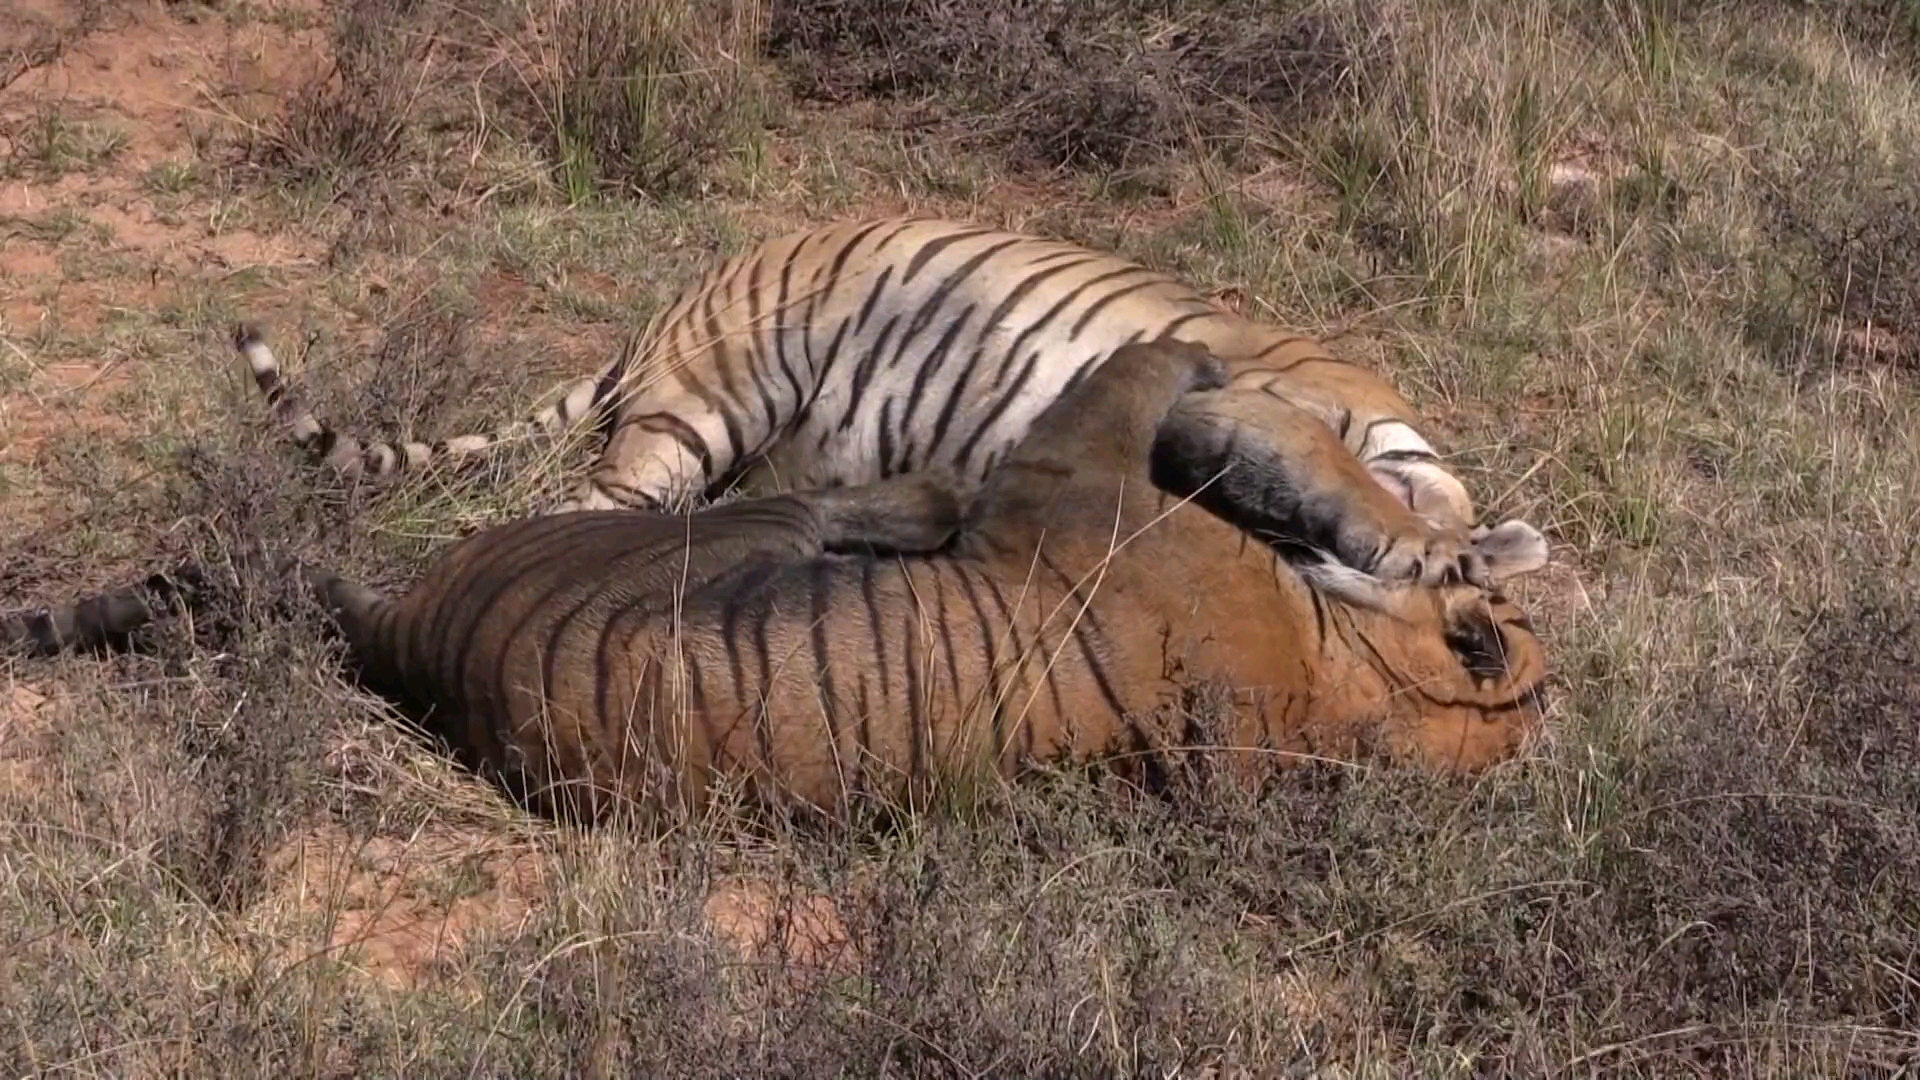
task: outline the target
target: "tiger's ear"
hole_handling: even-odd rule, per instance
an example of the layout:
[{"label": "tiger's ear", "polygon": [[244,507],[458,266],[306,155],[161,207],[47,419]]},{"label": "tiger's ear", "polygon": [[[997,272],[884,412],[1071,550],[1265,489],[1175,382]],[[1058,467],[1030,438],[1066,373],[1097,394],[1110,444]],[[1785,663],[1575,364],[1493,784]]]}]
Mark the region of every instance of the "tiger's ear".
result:
[{"label": "tiger's ear", "polygon": [[1543,534],[1528,523],[1515,518],[1490,529],[1484,526],[1474,527],[1469,536],[1475,550],[1485,562],[1489,582],[1496,582],[1538,571],[1549,563],[1549,545]]}]

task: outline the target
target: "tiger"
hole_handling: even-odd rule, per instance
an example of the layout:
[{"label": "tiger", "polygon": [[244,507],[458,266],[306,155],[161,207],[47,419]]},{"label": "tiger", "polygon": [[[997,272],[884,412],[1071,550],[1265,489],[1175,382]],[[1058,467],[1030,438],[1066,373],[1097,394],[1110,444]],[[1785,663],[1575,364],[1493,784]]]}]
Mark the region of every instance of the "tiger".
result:
[{"label": "tiger", "polygon": [[[524,423],[434,443],[365,441],[327,426],[293,396],[258,325],[241,323],[233,338],[259,389],[296,444],[345,473],[382,477],[481,452],[530,431],[557,433],[595,417],[605,444],[589,471],[556,510],[677,506],[730,489],[749,494],[859,484],[940,466],[966,491],[976,489],[1043,409],[1131,343],[1165,337],[1201,344],[1229,362],[1230,385],[1183,401],[1172,423],[1175,430],[1249,401],[1274,400],[1277,422],[1318,421],[1330,426],[1372,480],[1401,506],[1377,517],[1384,532],[1367,535],[1343,522],[1361,488],[1319,506],[1313,533],[1353,539],[1331,553],[1352,567],[1391,580],[1434,581],[1457,572],[1481,533],[1468,492],[1419,432],[1412,407],[1379,376],[1336,357],[1309,337],[1231,313],[1185,283],[1116,255],[1053,239],[946,220],[908,216],[856,220],[794,232],[711,267],[623,344],[603,371],[569,384],[557,400]],[[1534,559],[1484,565],[1468,555],[1468,571],[1528,572]]]},{"label": "tiger", "polygon": [[[321,568],[301,572],[348,642],[359,676],[527,805],[551,815],[597,822],[623,810],[641,821],[708,808],[717,787],[843,819],[856,804],[926,808],[941,787],[1067,763],[1108,763],[1189,750],[1174,715],[1193,687],[1232,687],[1220,735],[1230,759],[1275,762],[1364,753],[1443,772],[1471,773],[1513,756],[1545,710],[1546,650],[1523,612],[1501,594],[1470,583],[1387,583],[1321,556],[1289,558],[1202,506],[1152,482],[1157,433],[1185,398],[1226,385],[1228,367],[1199,346],[1165,341],[1129,345],[1051,402],[970,500],[936,469],[859,484],[732,500],[681,514],[607,509],[536,515],[485,529],[451,545],[404,596],[393,600]],[[1255,431],[1223,424],[1181,471],[1248,470],[1274,521],[1297,514],[1302,488],[1292,470],[1339,440],[1324,424]],[[137,614],[145,599],[90,610]]]}]

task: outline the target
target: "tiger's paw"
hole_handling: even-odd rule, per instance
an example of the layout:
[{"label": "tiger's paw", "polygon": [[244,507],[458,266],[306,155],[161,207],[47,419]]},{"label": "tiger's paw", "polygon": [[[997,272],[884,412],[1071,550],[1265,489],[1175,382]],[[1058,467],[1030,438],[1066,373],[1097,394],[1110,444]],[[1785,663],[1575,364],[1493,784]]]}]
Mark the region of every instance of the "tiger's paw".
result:
[{"label": "tiger's paw", "polygon": [[1514,519],[1491,528],[1483,526],[1474,528],[1470,534],[1473,552],[1484,566],[1488,584],[1496,583],[1544,569],[1550,560],[1548,541],[1538,529],[1523,521]]},{"label": "tiger's paw", "polygon": [[1465,533],[1425,525],[1411,534],[1388,538],[1364,558],[1347,558],[1348,563],[1386,582],[1429,585],[1465,582],[1485,588],[1546,567],[1549,555],[1546,537],[1528,523],[1514,519],[1494,527],[1477,527]]},{"label": "tiger's paw", "polygon": [[1467,536],[1456,531],[1422,527],[1408,534],[1387,537],[1377,542],[1366,555],[1356,558],[1352,552],[1342,552],[1342,561],[1385,582],[1399,584],[1437,585],[1463,581],[1484,583],[1487,573],[1485,563]]}]

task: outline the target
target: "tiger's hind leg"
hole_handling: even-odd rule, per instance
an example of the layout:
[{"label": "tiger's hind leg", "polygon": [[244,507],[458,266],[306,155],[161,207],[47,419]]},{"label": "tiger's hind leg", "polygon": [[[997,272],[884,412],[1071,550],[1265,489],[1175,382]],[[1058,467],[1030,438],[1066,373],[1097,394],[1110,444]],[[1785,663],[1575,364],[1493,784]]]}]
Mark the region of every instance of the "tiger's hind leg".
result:
[{"label": "tiger's hind leg", "polygon": [[1154,482],[1169,492],[1191,497],[1215,514],[1265,538],[1283,550],[1328,552],[1343,565],[1390,582],[1406,581],[1433,584],[1461,578],[1481,585],[1539,568],[1544,562],[1545,539],[1523,523],[1513,522],[1478,536],[1461,529],[1442,527],[1394,497],[1346,447],[1336,432],[1310,413],[1267,392],[1228,390],[1183,401],[1161,430],[1153,455]]}]

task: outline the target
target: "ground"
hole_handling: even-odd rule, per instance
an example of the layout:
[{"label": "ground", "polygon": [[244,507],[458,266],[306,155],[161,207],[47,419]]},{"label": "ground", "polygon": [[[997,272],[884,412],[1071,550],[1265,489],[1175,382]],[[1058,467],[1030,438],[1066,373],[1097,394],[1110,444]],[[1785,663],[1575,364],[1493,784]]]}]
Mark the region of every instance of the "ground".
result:
[{"label": "ground", "polygon": [[1920,489],[1920,28],[1899,4],[1811,3],[1090,2],[1077,8],[935,2],[511,0],[456,10],[404,0],[0,1],[0,608],[18,608],[123,580],[182,555],[297,548],[392,585],[450,536],[524,510],[584,458],[516,445],[482,471],[362,488],[311,469],[278,438],[224,338],[236,318],[259,318],[318,407],[378,433],[435,437],[521,414],[560,376],[584,372],[703,264],[794,224],[913,209],[1038,230],[1111,247],[1188,277],[1249,314],[1309,328],[1404,388],[1490,514],[1534,521],[1554,540],[1553,567],[1516,588],[1555,652],[1555,707],[1524,758],[1468,783],[1354,765],[1292,771],[1256,797],[1191,778],[1151,797],[1084,775],[1045,776],[928,818],[850,832],[715,813],[661,838],[562,829],[528,816],[403,732],[337,675],[337,652],[276,583],[239,569],[212,616],[160,632],[145,654],[0,666],[0,1057],[11,1074],[921,1074],[1874,1076],[1917,1067],[1920,1023]]}]

